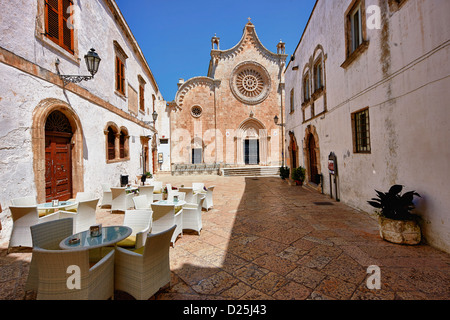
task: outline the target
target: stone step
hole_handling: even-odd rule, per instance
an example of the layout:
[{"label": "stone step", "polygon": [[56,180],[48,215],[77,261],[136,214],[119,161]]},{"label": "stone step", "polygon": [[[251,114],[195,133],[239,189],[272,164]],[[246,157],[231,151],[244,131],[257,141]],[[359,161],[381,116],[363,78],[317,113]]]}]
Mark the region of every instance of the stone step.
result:
[{"label": "stone step", "polygon": [[235,168],[221,168],[223,176],[279,176],[279,167],[239,167]]}]

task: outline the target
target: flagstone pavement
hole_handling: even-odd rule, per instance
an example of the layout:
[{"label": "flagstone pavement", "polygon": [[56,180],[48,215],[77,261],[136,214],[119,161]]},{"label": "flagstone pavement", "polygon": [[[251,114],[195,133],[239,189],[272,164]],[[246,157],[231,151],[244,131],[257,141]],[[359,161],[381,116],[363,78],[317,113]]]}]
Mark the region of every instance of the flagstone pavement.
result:
[{"label": "flagstone pavement", "polygon": [[[204,182],[206,186],[215,185],[214,196],[214,208],[203,212],[203,229],[200,235],[194,232],[185,231],[170,250],[171,286],[161,290],[151,299],[166,300],[269,300],[273,299],[290,300],[314,299],[319,300],[450,300],[450,255],[424,244],[416,246],[406,246],[391,244],[379,238],[377,221],[366,213],[353,209],[326,196],[298,186],[290,186],[278,177],[242,177],[157,175],[157,179],[175,186],[190,186],[192,182]],[[28,272],[31,252],[15,252],[5,255],[8,241],[3,235],[0,241],[0,300],[11,300],[34,299],[34,295],[23,290]],[[106,225],[121,225],[124,214],[111,214],[109,209],[98,209],[98,221]],[[373,265],[380,267],[381,289],[369,289],[367,283],[370,275],[367,269]],[[125,293],[116,291],[115,300],[125,300],[132,298]]]}]

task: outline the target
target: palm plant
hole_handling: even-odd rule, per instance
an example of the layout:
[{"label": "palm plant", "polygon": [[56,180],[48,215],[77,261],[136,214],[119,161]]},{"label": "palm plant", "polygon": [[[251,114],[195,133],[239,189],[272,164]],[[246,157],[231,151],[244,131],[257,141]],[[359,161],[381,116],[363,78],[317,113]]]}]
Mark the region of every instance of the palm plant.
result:
[{"label": "palm plant", "polygon": [[411,191],[401,194],[403,187],[402,185],[393,185],[387,193],[382,192],[375,190],[378,195],[378,198],[372,198],[368,203],[372,206],[378,209],[381,209],[380,214],[384,217],[395,220],[414,220],[415,216],[411,212],[415,207],[413,201],[415,196],[421,197],[417,192]]}]

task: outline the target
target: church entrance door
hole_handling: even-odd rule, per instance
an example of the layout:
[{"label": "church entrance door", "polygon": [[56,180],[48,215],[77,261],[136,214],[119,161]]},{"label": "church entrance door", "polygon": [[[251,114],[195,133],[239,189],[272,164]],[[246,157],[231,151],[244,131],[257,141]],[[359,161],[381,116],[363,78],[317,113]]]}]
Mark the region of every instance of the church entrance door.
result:
[{"label": "church entrance door", "polygon": [[244,150],[245,164],[248,165],[257,165],[260,163],[259,152],[259,139],[246,139],[244,145]]}]

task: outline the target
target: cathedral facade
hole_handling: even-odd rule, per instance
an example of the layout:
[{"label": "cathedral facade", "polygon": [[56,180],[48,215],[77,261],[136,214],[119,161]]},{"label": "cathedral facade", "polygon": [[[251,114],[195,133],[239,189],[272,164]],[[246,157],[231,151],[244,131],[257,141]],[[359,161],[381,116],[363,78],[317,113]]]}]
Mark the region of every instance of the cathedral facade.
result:
[{"label": "cathedral facade", "polygon": [[175,99],[171,104],[171,164],[219,164],[224,167],[232,167],[249,165],[278,166],[283,163],[283,133],[280,124],[276,124],[274,120],[275,116],[283,122],[284,108],[284,70],[286,58],[284,43],[277,43],[277,54],[265,48],[257,36],[254,25],[249,21],[245,26],[241,40],[232,49],[220,50],[220,38],[214,36],[211,41],[212,45],[211,58],[207,76],[194,77],[186,81],[180,80],[179,86]]}]

